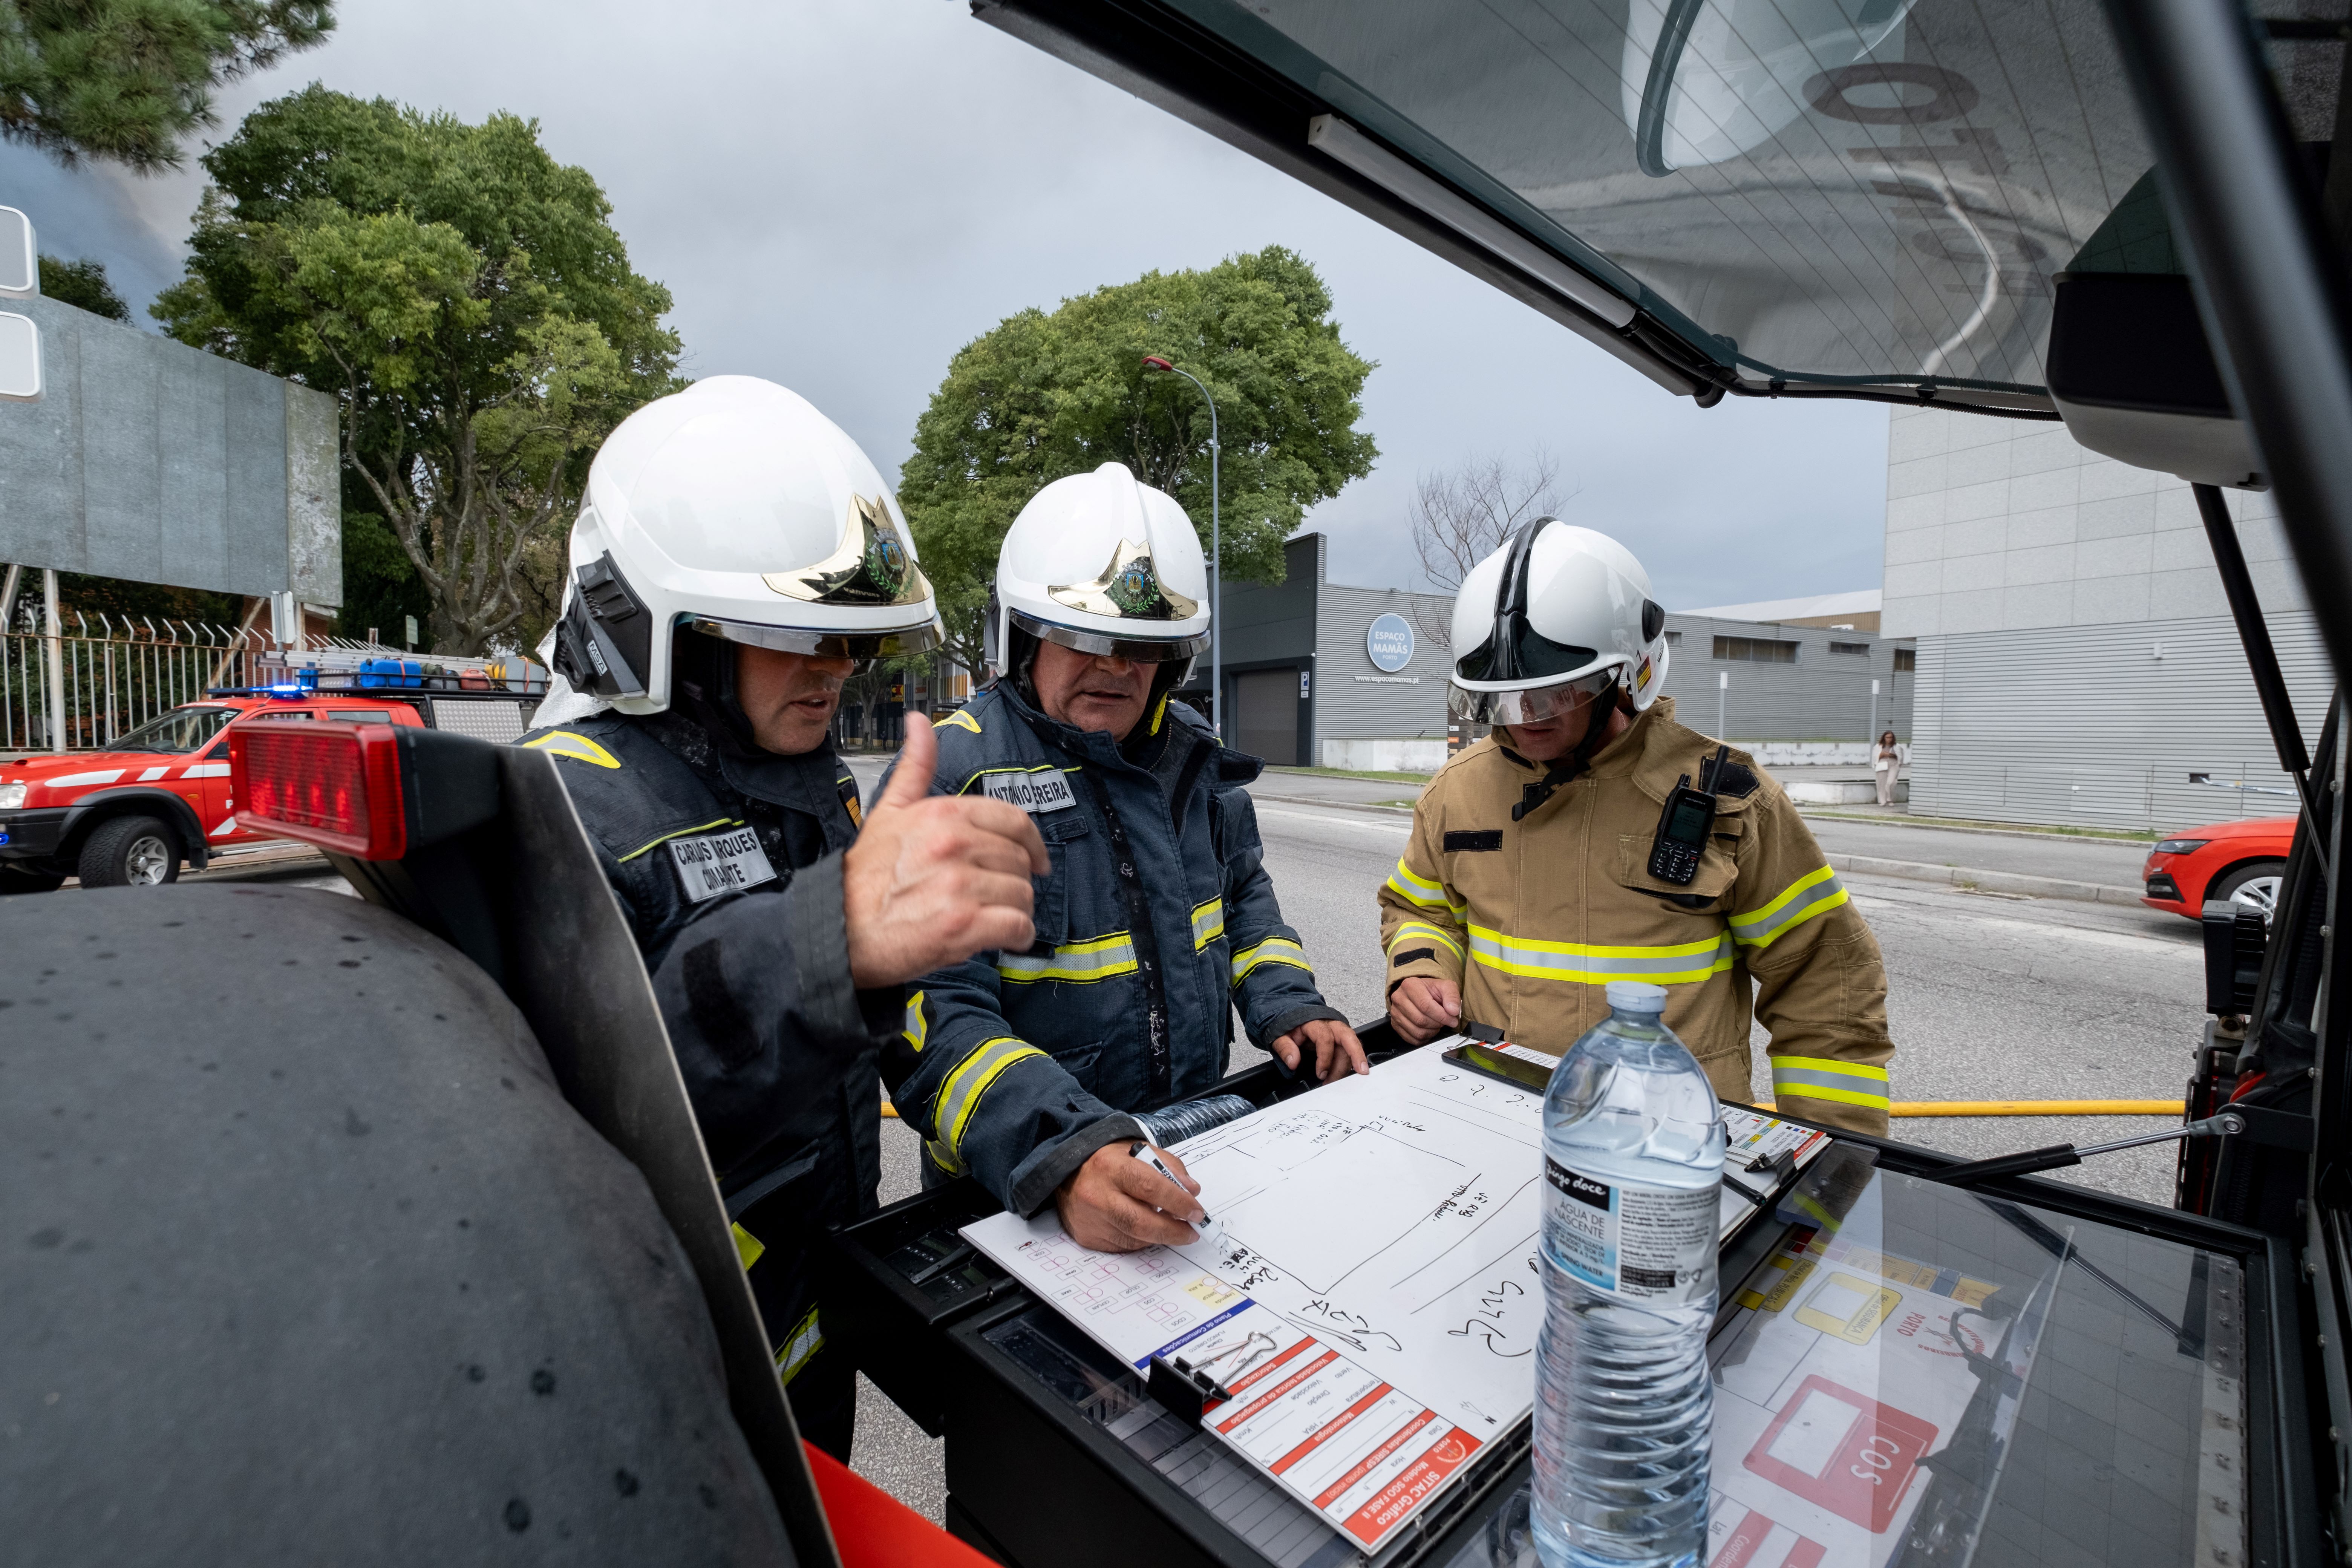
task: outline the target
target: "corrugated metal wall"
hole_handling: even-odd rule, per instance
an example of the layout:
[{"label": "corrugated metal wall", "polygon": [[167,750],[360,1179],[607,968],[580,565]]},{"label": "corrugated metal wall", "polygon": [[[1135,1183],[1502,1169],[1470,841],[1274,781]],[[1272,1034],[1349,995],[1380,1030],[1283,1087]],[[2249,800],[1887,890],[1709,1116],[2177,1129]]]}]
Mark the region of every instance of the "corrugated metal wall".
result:
[{"label": "corrugated metal wall", "polygon": [[[1320,589],[1317,615],[1318,637],[1315,702],[1316,742],[1362,738],[1442,739],[1445,733],[1448,653],[1426,628],[1445,624],[1437,616],[1451,616],[1451,598],[1389,590],[1359,588],[1326,584]],[[1373,619],[1390,612],[1402,616],[1413,630],[1413,656],[1404,668],[1392,673],[1381,670],[1370,659],[1365,640]]]},{"label": "corrugated metal wall", "polygon": [[[1910,807],[1915,814],[2002,821],[2168,831],[2213,821],[2289,815],[2292,797],[2190,784],[2190,773],[2207,773],[2218,781],[2285,789],[2234,626],[2226,616],[1920,637]],[[2268,622],[2307,743],[2315,742],[2333,682],[2312,616],[2299,612],[2271,616]]]}]

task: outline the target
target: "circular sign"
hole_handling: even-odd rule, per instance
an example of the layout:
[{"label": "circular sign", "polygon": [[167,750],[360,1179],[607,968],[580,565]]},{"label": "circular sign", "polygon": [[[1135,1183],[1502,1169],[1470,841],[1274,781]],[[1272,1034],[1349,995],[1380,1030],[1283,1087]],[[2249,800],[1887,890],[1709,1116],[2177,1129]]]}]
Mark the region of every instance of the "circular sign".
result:
[{"label": "circular sign", "polygon": [[1401,616],[1390,613],[1378,616],[1370,625],[1366,635],[1366,650],[1370,660],[1380,670],[1391,673],[1401,670],[1410,662],[1414,651],[1414,637],[1409,623]]}]

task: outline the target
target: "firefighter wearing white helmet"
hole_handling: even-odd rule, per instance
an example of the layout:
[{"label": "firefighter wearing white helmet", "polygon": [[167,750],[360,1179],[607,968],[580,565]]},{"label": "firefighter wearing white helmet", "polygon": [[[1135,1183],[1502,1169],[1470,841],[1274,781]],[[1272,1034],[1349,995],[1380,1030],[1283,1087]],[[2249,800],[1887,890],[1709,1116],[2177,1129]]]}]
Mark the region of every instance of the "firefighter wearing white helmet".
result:
[{"label": "firefighter wearing white helmet", "polygon": [[1224,748],[1192,708],[1170,700],[1208,640],[1210,612],[1203,557],[1191,521],[1174,500],[1111,463],[1049,484],[1021,511],[1002,544],[987,635],[995,683],[942,725],[931,788],[950,797],[995,796],[1032,815],[1052,852],[1053,874],[1040,885],[1034,944],[982,954],[925,977],[909,998],[901,1039],[883,1054],[883,1072],[900,1118],[926,1137],[928,1180],[969,1173],[1016,1214],[1054,1206],[1073,1237],[1101,1251],[1195,1239],[1193,1194],[1129,1155],[1137,1140],[1166,1141],[1149,1112],[1209,1091],[1226,1073],[1234,1009],[1251,1041],[1290,1068],[1329,1078],[1364,1069],[1360,1044],[1319,992],[1297,932],[1282,921],[1245,788],[1263,764]]},{"label": "firefighter wearing white helmet", "polygon": [[1666,1022],[1695,1053],[1725,1100],[1752,1100],[1751,1016],[1770,1032],[1771,1095],[1784,1110],[1827,1125],[1885,1135],[1889,1100],[1885,970],[1878,946],[1785,793],[1748,755],[1676,723],[1673,700],[1660,695],[1669,658],[1661,611],[1639,561],[1610,537],[1546,517],[1524,526],[1465,579],[1453,616],[1449,710],[1495,731],[1448,762],[1421,795],[1406,850],[1378,894],[1391,1018],[1401,1035],[1417,1043],[1464,1029],[1558,1055],[1607,1014],[1606,983],[1641,980],[1667,989]]},{"label": "firefighter wearing white helmet", "polygon": [[[933,647],[937,610],[894,500],[857,445],[804,400],[764,380],[721,375],[637,410],[597,453],[571,542],[567,604],[546,652],[560,678],[523,745],[553,757],[649,972],[803,1435],[846,1460],[855,1406],[853,1369],[826,1345],[808,1253],[826,1226],[875,1209],[880,1153],[872,1109],[877,1054],[903,1012],[905,981],[980,949],[1032,940],[1030,876],[1049,863],[1026,816],[992,800],[929,801],[919,788],[878,797],[861,831],[858,786],[831,746],[830,725],[844,681],[861,661]],[[910,727],[906,754],[927,773],[934,741],[919,721]]]}]

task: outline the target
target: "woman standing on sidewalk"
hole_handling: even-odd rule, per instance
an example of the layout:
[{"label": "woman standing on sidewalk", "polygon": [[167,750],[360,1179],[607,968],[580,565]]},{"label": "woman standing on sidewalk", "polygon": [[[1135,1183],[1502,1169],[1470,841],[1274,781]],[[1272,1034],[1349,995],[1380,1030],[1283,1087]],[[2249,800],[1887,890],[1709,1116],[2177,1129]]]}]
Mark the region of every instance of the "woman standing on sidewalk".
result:
[{"label": "woman standing on sidewalk", "polygon": [[1895,789],[1907,758],[1907,746],[1898,742],[1895,731],[1890,729],[1882,733],[1876,743],[1874,765],[1878,803],[1882,806],[1891,806],[1894,803]]}]

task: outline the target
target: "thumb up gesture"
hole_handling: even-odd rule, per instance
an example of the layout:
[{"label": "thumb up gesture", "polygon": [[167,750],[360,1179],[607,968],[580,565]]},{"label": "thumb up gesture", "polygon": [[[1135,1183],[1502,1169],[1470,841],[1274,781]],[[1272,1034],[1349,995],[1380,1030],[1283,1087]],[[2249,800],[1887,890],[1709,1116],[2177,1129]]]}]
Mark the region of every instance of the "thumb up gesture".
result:
[{"label": "thumb up gesture", "polygon": [[1032,877],[1047,874],[1051,862],[1034,824],[1019,807],[985,796],[933,797],[929,794],[939,744],[928,720],[908,714],[906,737],[888,786],[869,810],[857,840],[845,857],[845,894],[851,976],[860,989],[900,984],[985,950],[1024,950],[1034,941]]}]

